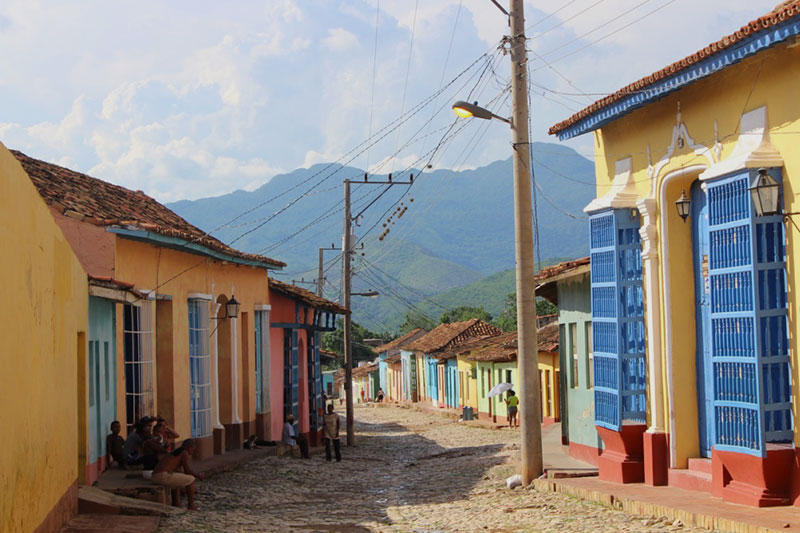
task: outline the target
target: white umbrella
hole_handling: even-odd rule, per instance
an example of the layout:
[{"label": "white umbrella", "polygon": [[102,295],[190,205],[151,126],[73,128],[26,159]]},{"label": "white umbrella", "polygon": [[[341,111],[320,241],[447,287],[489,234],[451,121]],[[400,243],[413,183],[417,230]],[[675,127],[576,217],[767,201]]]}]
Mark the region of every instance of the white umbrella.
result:
[{"label": "white umbrella", "polygon": [[493,397],[501,394],[513,388],[513,385],[509,383],[499,383],[492,388],[488,393],[488,397]]}]

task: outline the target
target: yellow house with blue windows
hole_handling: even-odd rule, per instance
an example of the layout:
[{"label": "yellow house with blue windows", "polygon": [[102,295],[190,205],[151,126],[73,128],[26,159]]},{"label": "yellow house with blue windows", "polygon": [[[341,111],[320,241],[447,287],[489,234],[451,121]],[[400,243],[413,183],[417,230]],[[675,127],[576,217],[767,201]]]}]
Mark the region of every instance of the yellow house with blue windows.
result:
[{"label": "yellow house with blue windows", "polygon": [[[799,504],[800,471],[797,459],[798,354],[796,313],[800,230],[792,218],[800,206],[795,196],[800,188],[800,101],[796,87],[800,74],[800,1],[791,1],[692,55],[614,93],[550,129],[563,140],[593,132],[595,149],[597,197],[584,209],[590,216],[592,325],[594,358],[595,423],[606,449],[599,458],[600,478],[623,482],[641,482],[708,491],[729,501],[756,506]],[[769,190],[781,192],[774,205],[769,205]]]}]

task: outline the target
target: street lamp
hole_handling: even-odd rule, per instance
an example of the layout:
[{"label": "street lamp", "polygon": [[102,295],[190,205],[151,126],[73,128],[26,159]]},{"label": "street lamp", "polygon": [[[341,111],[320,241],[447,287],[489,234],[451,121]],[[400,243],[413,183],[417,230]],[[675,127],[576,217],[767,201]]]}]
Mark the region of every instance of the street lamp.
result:
[{"label": "street lamp", "polygon": [[691,201],[687,196],[684,189],[682,189],[682,193],[679,199],[675,201],[677,211],[679,215],[683,220],[685,222],[690,213],[690,209]]},{"label": "street lamp", "polygon": [[379,296],[379,292],[373,290],[371,291],[360,293],[351,293],[351,296],[360,296],[370,298],[376,298]]},{"label": "street lamp", "polygon": [[511,126],[512,136],[514,175],[514,217],[515,233],[518,360],[520,378],[521,426],[521,475],[523,484],[527,485],[543,473],[540,415],[541,411],[538,372],[538,353],[534,274],[530,160],[530,141],[528,135],[529,110],[528,105],[527,59],[523,0],[509,0],[510,8],[507,12],[494,0],[495,5],[509,17],[510,36],[505,38],[511,60],[511,72],[512,116],[510,120],[498,116],[488,110],[464,101],[454,102],[453,109],[458,116],[501,120]]},{"label": "street lamp", "polygon": [[474,117],[488,120],[491,119],[495,119],[500,120],[506,123],[511,124],[510,120],[497,115],[485,108],[478,106],[476,102],[472,104],[464,101],[457,101],[453,104],[452,108],[459,117],[466,118]]},{"label": "street lamp", "polygon": [[227,318],[232,318],[234,319],[238,317],[240,307],[240,303],[236,300],[234,295],[232,294],[231,298],[226,304],[226,312]]},{"label": "street lamp", "polygon": [[757,216],[770,216],[780,214],[780,185],[768,172],[766,168],[760,168],[752,186],[749,189]]}]

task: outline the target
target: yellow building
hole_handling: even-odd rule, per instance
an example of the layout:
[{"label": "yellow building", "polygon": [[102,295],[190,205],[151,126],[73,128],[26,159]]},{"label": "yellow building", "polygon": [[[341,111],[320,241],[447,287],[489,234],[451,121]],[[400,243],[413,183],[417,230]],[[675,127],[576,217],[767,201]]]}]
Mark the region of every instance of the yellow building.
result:
[{"label": "yellow building", "polygon": [[[592,310],[596,426],[607,448],[599,463],[601,479],[671,485],[708,491],[729,501],[760,506],[797,503],[800,472],[796,462],[798,375],[796,324],[798,267],[797,226],[781,214],[800,211],[795,192],[800,186],[800,102],[796,93],[800,71],[800,2],[792,1],[692,55],[618,91],[550,129],[563,140],[593,131],[596,159],[597,198],[587,206],[591,228]],[[770,190],[783,191],[775,205],[753,201]]]},{"label": "yellow building", "polygon": [[542,421],[547,424],[561,421],[561,403],[560,399],[561,391],[560,386],[559,329],[557,321],[538,328],[537,336],[538,346],[538,367],[540,383],[540,401]]},{"label": "yellow building", "polygon": [[4,303],[0,327],[4,347],[0,354],[0,418],[4,440],[0,457],[0,527],[4,531],[57,531],[77,510],[79,412],[78,408],[79,366],[86,363],[88,303],[87,277],[70,246],[20,164],[6,148],[0,144],[0,246],[3,251],[0,261],[0,294]]},{"label": "yellow building", "polygon": [[471,407],[477,416],[478,411],[478,397],[477,374],[477,366],[476,362],[465,359],[462,355],[457,355],[457,365],[459,389],[459,402],[461,406]]},{"label": "yellow building", "polygon": [[269,427],[271,397],[283,393],[269,388],[270,367],[282,375],[282,357],[269,358],[269,293],[268,270],[281,268],[284,264],[265,257],[244,253],[229,247],[190,224],[142,192],[129,190],[13,151],[48,207],[87,274],[106,286],[90,290],[87,362],[78,374],[87,376],[81,383],[79,450],[79,471],[81,482],[92,483],[105,468],[105,438],[111,421],[117,419],[130,429],[141,416],[163,416],[182,437],[197,439],[199,459],[240,447],[247,434],[264,434],[264,427]]}]

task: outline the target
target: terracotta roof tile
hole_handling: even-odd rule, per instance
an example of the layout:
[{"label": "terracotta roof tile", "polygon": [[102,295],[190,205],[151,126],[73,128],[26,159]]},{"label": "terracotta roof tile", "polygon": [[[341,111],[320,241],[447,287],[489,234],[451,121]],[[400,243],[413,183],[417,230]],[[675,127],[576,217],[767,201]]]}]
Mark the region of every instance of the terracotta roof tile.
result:
[{"label": "terracotta roof tile", "polygon": [[536,282],[541,282],[555,276],[578,268],[578,267],[590,264],[590,257],[587,256],[573,260],[560,263],[539,271],[535,277]]},{"label": "terracotta roof tile", "polygon": [[361,378],[378,369],[378,365],[373,363],[364,365],[353,368],[352,373],[353,378]]},{"label": "terracotta roof tile", "polygon": [[756,32],[764,30],[776,25],[800,13],[800,0],[789,0],[781,3],[769,13],[748,23],[733,33],[666,67],[624,87],[616,92],[599,100],[565,120],[556,124],[549,129],[549,134],[556,134],[611,104],[662,79],[666,78],[711,56],[723,50],[732,46]]},{"label": "terracotta roof tile", "polygon": [[269,278],[269,285],[270,289],[283,294],[291,298],[299,300],[307,304],[311,307],[340,314],[349,314],[348,310],[339,304],[318,296],[312,292],[297,286],[282,282],[273,278]]},{"label": "terracotta roof tile", "polygon": [[242,252],[227,245],[207,234],[141,191],[133,191],[57,165],[32,158],[19,151],[11,150],[33,182],[41,196],[50,207],[66,216],[98,226],[124,226],[134,229],[139,229],[196,243],[210,249],[232,257],[278,267],[286,266],[283,262],[259,255]]},{"label": "terracotta roof tile", "polygon": [[428,332],[422,328],[417,328],[389,342],[374,348],[375,353],[387,352],[396,348],[400,348],[412,342]]},{"label": "terracotta roof tile", "polygon": [[[496,362],[506,362],[516,360],[518,348],[517,337],[517,331],[502,334],[494,337],[483,339],[471,345],[466,345],[460,349],[458,354],[469,360]],[[538,352],[557,352],[559,348],[559,329],[557,323],[550,323],[537,330]]]},{"label": "terracotta roof tile", "polygon": [[419,351],[427,353],[431,353],[441,351],[460,343],[464,342],[471,337],[479,336],[494,335],[501,333],[499,329],[476,318],[465,321],[441,324],[406,347],[410,350]]}]

